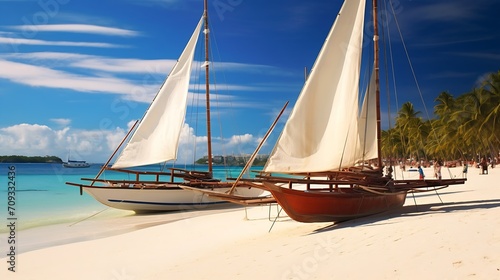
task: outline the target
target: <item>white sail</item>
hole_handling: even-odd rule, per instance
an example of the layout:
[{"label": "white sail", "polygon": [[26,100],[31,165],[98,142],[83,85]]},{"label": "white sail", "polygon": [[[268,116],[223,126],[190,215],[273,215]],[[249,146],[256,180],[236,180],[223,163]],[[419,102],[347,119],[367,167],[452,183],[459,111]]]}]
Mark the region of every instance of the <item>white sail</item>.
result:
[{"label": "white sail", "polygon": [[123,168],[158,163],[176,159],[179,139],[186,112],[188,90],[194,53],[201,27],[203,22],[203,17],[198,24],[186,47],[179,58],[177,63],[172,70],[145,114],[136,130],[112,167],[115,168]]},{"label": "white sail", "polygon": [[365,7],[365,0],[349,0],[344,3],[316,60],[309,77],[301,92],[296,104],[264,169],[267,172],[314,172],[336,170],[345,166],[351,166],[358,160],[359,146],[359,138],[357,122],[358,114],[358,100],[361,54]]},{"label": "white sail", "polygon": [[372,159],[378,158],[377,126],[376,99],[376,94],[375,75],[373,71],[372,74],[369,85],[367,89],[364,97],[358,124],[359,126],[359,131],[360,147],[358,156],[359,160],[363,160],[364,161]]}]

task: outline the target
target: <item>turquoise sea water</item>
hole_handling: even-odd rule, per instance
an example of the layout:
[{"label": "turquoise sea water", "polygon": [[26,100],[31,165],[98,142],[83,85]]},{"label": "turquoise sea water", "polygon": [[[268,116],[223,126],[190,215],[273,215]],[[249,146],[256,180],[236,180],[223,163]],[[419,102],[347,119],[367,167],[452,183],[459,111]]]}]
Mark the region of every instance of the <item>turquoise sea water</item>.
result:
[{"label": "turquoise sea water", "polygon": [[[108,208],[96,201],[86,193],[80,194],[79,188],[64,184],[67,182],[84,183],[88,184],[88,181],[82,181],[81,178],[94,178],[101,168],[102,164],[94,164],[88,168],[65,168],[60,164],[18,164],[0,163],[0,216],[4,221],[13,215],[9,214],[8,190],[9,182],[14,182],[16,187],[15,194],[14,215],[17,219],[17,228],[20,230],[52,224],[74,222],[87,218]],[[242,167],[227,167],[214,166],[214,178],[224,179],[228,177],[238,177]],[[130,179],[127,174],[106,171],[100,178],[117,178]],[[9,169],[14,167],[15,177],[9,177]],[[197,166],[196,170],[205,171],[207,167]],[[0,228],[0,233],[8,232],[6,228]],[[123,211],[124,215],[130,214],[130,211]],[[143,170],[150,170],[151,166],[147,168],[142,167]],[[176,167],[192,169],[188,166]],[[160,171],[160,167],[155,167],[156,171]]]}]

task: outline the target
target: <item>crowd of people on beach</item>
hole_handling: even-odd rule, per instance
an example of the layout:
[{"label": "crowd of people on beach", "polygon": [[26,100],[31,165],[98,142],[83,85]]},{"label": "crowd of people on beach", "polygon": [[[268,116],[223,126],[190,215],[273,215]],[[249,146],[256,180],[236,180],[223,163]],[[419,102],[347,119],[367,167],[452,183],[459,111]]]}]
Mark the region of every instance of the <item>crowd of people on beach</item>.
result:
[{"label": "crowd of people on beach", "polygon": [[425,176],[423,168],[433,167],[434,174],[434,178],[439,180],[443,178],[441,172],[442,167],[454,167],[463,166],[462,175],[464,177],[466,177],[469,170],[469,166],[474,167],[480,170],[480,174],[488,174],[488,168],[494,168],[500,161],[500,152],[498,157],[488,157],[484,156],[477,160],[466,161],[456,160],[448,161],[444,161],[440,159],[435,159],[431,161],[426,161],[422,160],[420,161],[412,159],[404,160],[399,160],[400,169],[405,172],[408,165],[411,168],[416,168],[419,174],[419,179],[423,180]]},{"label": "crowd of people on beach", "polygon": [[488,169],[489,167],[494,168],[499,163],[500,159],[500,154],[499,152],[499,157],[491,157],[487,158],[486,156],[484,156],[480,159],[482,160],[474,161],[470,165],[476,168],[480,169],[480,174],[488,174]]}]

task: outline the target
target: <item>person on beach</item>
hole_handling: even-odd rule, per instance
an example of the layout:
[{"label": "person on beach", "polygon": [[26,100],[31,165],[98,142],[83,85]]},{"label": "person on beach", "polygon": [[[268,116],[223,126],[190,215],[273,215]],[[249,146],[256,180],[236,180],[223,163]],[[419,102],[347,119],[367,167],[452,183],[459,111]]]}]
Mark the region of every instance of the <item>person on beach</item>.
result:
[{"label": "person on beach", "polygon": [[390,165],[386,167],[386,173],[385,177],[390,178],[392,178],[393,169],[391,165]]},{"label": "person on beach", "polygon": [[425,176],[422,168],[420,164],[418,167],[419,177],[420,180],[423,180]]},{"label": "person on beach", "polygon": [[437,161],[437,159],[434,164],[434,168],[435,178],[438,178],[436,179],[440,180],[442,179],[441,174],[441,165],[442,165],[441,161]]},{"label": "person on beach", "polygon": [[480,164],[482,172],[480,173],[483,174],[488,174],[488,161],[487,163],[486,157],[483,157]]},{"label": "person on beach", "polygon": [[466,160],[464,163],[462,175],[464,179],[465,178],[467,177],[468,167],[468,163]]}]

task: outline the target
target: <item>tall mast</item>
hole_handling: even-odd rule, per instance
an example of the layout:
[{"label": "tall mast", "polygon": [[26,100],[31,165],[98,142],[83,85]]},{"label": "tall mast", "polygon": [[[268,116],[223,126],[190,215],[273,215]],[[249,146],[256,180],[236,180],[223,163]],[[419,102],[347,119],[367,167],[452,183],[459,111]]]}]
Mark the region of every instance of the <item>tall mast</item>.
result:
[{"label": "tall mast", "polygon": [[376,96],[376,102],[377,106],[376,110],[377,126],[377,142],[378,164],[379,168],[383,167],[382,166],[381,149],[381,123],[380,102],[380,98],[379,63],[379,42],[378,29],[377,4],[377,0],[373,0],[372,8],[373,10],[374,35],[374,60],[375,82],[376,88],[375,92]]},{"label": "tall mast", "polygon": [[205,71],[206,93],[206,107],[207,129],[207,139],[208,167],[208,172],[212,173],[212,155],[211,136],[211,132],[210,109],[210,89],[209,82],[210,84],[209,75],[209,41],[208,43],[209,38],[208,15],[208,7],[207,0],[204,0],[204,23],[205,45]]}]

